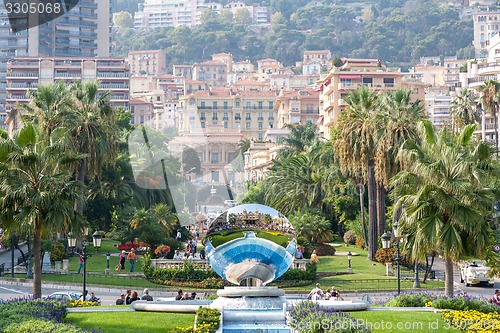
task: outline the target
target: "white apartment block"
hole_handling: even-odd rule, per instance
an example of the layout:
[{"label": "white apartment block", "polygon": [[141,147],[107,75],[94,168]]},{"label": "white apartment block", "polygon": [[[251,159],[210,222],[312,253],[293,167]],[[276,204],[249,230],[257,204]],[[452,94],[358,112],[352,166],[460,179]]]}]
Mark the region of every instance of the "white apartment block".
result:
[{"label": "white apartment block", "polygon": [[491,38],[498,34],[500,30],[500,12],[497,11],[493,12],[488,11],[479,13],[473,15],[474,29],[474,35],[473,44],[475,49],[476,57],[479,58],[483,58],[487,56],[488,50],[490,47],[490,42]]},{"label": "white apartment block", "polygon": [[427,87],[425,95],[425,109],[428,115],[430,121],[438,128],[451,125],[451,111],[450,109],[454,94],[451,93],[452,87],[444,86],[436,86],[432,87]]}]

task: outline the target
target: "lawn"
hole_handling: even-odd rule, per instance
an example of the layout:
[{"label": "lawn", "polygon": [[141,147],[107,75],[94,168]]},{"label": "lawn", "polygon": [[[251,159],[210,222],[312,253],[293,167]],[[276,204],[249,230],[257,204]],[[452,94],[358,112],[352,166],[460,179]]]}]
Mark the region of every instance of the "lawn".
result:
[{"label": "lawn", "polygon": [[193,325],[195,314],[189,314],[166,313],[152,312],[137,312],[103,312],[81,313],[68,313],[66,320],[76,325],[81,328],[86,328],[90,330],[99,328],[106,333],[113,333],[117,332],[124,333],[160,333],[171,332],[177,326],[185,327]]},{"label": "lawn", "polygon": [[398,333],[402,332],[423,333],[433,332],[433,333],[456,332],[460,331],[451,327],[442,320],[440,313],[407,311],[361,311],[348,313],[353,317],[361,321],[362,324],[372,329],[372,333]]},{"label": "lawn", "polygon": [[[212,246],[216,247],[225,243],[232,240],[243,237],[243,232],[246,230],[239,230],[233,231],[223,231],[211,234],[208,238],[210,239]],[[257,232],[257,237],[266,239],[274,242],[284,247],[286,247],[291,240],[291,236],[289,235],[276,232],[261,230]]]}]

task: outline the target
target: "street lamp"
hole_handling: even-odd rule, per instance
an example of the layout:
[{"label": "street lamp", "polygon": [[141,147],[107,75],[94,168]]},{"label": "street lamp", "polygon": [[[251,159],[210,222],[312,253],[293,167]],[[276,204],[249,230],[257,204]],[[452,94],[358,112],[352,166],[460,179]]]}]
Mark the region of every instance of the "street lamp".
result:
[{"label": "street lamp", "polygon": [[101,241],[103,237],[102,233],[98,230],[97,230],[93,233],[92,238],[93,236],[93,245],[95,249],[96,247],[96,252],[98,252],[98,250],[101,246]]},{"label": "street lamp", "polygon": [[[400,294],[400,260],[399,237],[398,222],[395,222],[393,225],[394,230],[394,234],[396,241],[397,255],[395,259],[397,263],[397,270],[398,290],[398,294]],[[387,251],[391,246],[391,237],[389,233],[385,232],[381,237],[382,243],[383,248]]]},{"label": "street lamp", "polygon": [[352,253],[349,251],[347,256],[348,260],[348,264],[347,273],[352,273],[351,261],[352,257]]},{"label": "street lamp", "polygon": [[213,197],[217,192],[217,189],[212,185],[210,193],[211,193],[212,198],[211,199],[212,204],[214,200]]},{"label": "street lamp", "polygon": [[191,168],[191,169],[184,172],[183,173],[183,199],[184,209],[186,206],[186,174],[190,173],[195,170],[195,167]]},{"label": "street lamp", "polygon": [[109,264],[110,260],[110,252],[107,252],[106,255],[107,265],[105,270],[105,274],[108,275],[110,274],[110,268]]},{"label": "street lamp", "polygon": [[74,233],[69,232],[67,238],[68,242],[68,246],[71,250],[71,257],[73,254],[74,249],[76,246],[76,235],[72,234]]}]

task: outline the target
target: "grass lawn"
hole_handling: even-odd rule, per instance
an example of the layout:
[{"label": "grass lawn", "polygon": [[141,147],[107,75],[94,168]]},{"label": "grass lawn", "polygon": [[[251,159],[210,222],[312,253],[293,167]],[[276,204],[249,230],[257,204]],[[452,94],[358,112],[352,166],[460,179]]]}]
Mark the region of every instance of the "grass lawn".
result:
[{"label": "grass lawn", "polygon": [[[227,242],[238,238],[242,238],[244,230],[239,230],[233,231],[223,231],[216,233],[212,234],[208,237],[214,247],[216,247]],[[256,235],[259,238],[263,238],[274,242],[284,247],[286,247],[291,240],[291,236],[277,232],[259,230]]]},{"label": "grass lawn", "polygon": [[163,313],[153,312],[93,312],[91,313],[67,313],[66,321],[70,322],[81,328],[86,328],[90,330],[99,328],[106,333],[113,333],[117,332],[122,333],[160,333],[171,332],[177,326],[185,327],[194,325],[194,314]]},{"label": "grass lawn", "polygon": [[442,320],[440,313],[407,311],[360,311],[348,313],[354,318],[360,320],[362,324],[372,329],[372,333],[398,333],[402,332],[421,333],[426,333],[431,332],[435,333],[454,332],[459,332],[459,330],[451,327]]}]

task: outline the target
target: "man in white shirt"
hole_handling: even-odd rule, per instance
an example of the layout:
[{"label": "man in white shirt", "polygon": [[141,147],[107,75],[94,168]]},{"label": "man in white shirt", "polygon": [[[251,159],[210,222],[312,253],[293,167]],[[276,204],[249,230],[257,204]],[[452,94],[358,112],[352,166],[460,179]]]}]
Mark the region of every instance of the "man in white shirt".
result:
[{"label": "man in white shirt", "polygon": [[320,283],[317,283],[315,289],[314,287],[308,295],[307,299],[312,299],[313,296],[319,292],[319,294],[321,297],[322,298],[324,294],[322,290],[321,289]]},{"label": "man in white shirt", "polygon": [[179,250],[175,250],[175,252],[173,258],[175,260],[183,260],[183,256],[180,254]]}]

